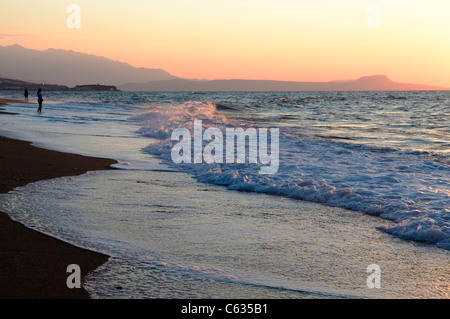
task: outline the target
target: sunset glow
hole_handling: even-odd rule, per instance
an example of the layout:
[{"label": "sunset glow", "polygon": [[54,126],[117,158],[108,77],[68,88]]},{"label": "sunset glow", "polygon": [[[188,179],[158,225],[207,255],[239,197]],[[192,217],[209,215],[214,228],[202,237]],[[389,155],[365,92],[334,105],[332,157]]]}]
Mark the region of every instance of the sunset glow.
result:
[{"label": "sunset glow", "polygon": [[[0,46],[19,44],[27,48],[42,50],[53,48],[70,50],[98,55],[128,63],[136,67],[161,68],[175,76],[194,79],[262,79],[304,81],[321,81],[354,79],[364,75],[385,74],[397,82],[421,83],[450,87],[450,19],[450,2],[445,0],[418,1],[352,0],[343,1],[247,0],[213,1],[200,0],[186,1],[177,0],[161,1],[78,0],[62,1],[43,0],[38,2],[34,1],[17,0],[1,2],[0,9],[2,16],[0,23]],[[66,8],[71,4],[77,4],[81,11],[81,28],[68,28],[67,21],[69,14]],[[368,10],[373,3],[379,8],[379,27],[369,27],[368,22],[374,12]]]}]

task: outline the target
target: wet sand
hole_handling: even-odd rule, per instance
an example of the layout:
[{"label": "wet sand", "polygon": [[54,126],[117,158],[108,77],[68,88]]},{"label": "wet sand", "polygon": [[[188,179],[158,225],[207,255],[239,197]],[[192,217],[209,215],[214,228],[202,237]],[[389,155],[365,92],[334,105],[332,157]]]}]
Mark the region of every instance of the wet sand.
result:
[{"label": "wet sand", "polygon": [[[71,273],[67,273],[67,265],[76,264],[80,266],[82,280],[91,272],[107,261],[108,256],[79,248],[28,228],[12,220],[6,213],[0,212],[0,299],[13,299],[17,298],[26,299],[80,299],[89,298],[88,294],[84,289],[68,288],[66,282]],[[28,142],[8,138],[0,136],[0,193],[6,193],[17,187],[40,180],[49,179],[65,176],[75,176],[83,174],[88,171],[109,169],[112,164],[117,163],[113,160],[100,158],[95,158],[43,149],[33,146]],[[0,105],[23,101],[0,99]],[[1,111],[0,116],[11,116],[7,112]]]}]

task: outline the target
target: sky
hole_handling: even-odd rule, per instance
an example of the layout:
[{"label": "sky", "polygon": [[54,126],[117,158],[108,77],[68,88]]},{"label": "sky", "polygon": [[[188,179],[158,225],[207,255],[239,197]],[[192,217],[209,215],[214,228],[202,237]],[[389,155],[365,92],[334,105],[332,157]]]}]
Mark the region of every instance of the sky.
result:
[{"label": "sky", "polygon": [[450,87],[450,1],[446,0],[307,0],[60,0],[19,0],[9,1],[3,0],[0,4],[0,46],[18,44],[31,49],[44,50],[50,48],[63,49],[103,56],[139,67],[160,68],[176,76],[193,79],[255,79],[297,81],[322,81],[355,79],[362,76],[384,74],[396,82],[418,83]]}]

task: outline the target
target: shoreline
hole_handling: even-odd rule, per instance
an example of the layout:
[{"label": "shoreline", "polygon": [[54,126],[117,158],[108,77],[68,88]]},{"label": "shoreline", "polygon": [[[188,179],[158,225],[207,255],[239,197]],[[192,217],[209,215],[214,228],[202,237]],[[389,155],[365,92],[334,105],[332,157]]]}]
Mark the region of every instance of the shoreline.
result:
[{"label": "shoreline", "polygon": [[[72,274],[66,272],[68,264],[79,264],[81,271],[81,282],[85,281],[87,275],[102,265],[108,260],[109,256],[78,247],[31,229],[11,219],[8,214],[0,211],[0,298],[5,299],[90,299],[89,293],[84,289],[68,288],[65,281]],[[0,136],[0,193],[7,193],[17,187],[24,186],[35,181],[67,176],[77,176],[93,170],[106,170],[117,161],[111,159],[88,157],[80,155],[49,150],[37,147],[28,142]],[[7,99],[0,99],[0,106],[9,103],[27,103],[26,101]],[[13,114],[1,111],[0,116]]]}]

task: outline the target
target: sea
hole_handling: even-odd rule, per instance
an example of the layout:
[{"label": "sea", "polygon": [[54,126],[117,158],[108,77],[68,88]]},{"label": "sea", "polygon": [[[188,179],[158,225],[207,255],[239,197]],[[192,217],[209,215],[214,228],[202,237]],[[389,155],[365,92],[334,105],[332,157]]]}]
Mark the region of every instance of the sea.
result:
[{"label": "sea", "polygon": [[[450,298],[450,91],[297,92],[57,92],[44,90],[43,113],[36,113],[37,105],[21,103],[3,106],[5,111],[16,115],[0,114],[0,134],[32,142],[39,147],[117,160],[113,170],[89,172],[81,176],[39,181],[0,195],[0,209],[28,227],[81,247],[109,255],[107,263],[88,276],[84,286],[93,298],[194,298],[317,299],[326,298]],[[263,163],[245,162],[175,162],[172,149],[181,140],[172,133],[180,127],[194,136],[194,120],[201,120],[203,132],[211,128],[224,133],[234,128],[279,131],[278,141],[272,136],[268,148],[278,142],[278,165],[275,173],[262,174]],[[0,91],[0,97],[22,99],[22,91]],[[210,143],[206,138],[200,146]]]}]

